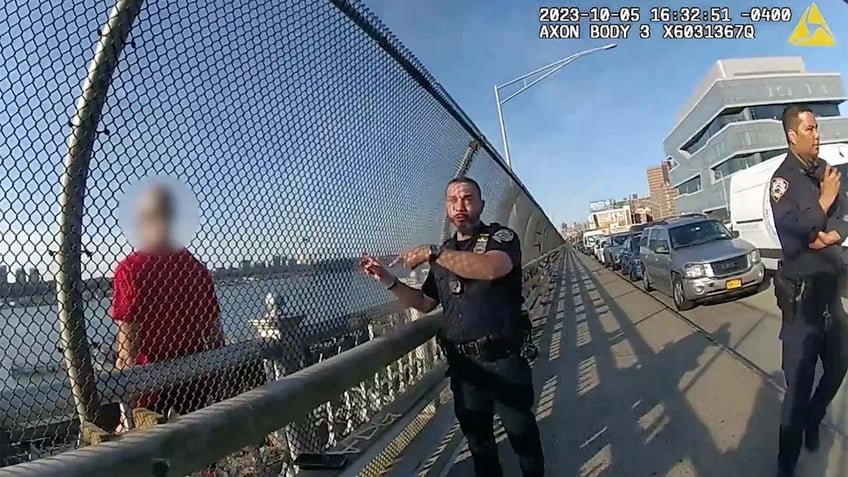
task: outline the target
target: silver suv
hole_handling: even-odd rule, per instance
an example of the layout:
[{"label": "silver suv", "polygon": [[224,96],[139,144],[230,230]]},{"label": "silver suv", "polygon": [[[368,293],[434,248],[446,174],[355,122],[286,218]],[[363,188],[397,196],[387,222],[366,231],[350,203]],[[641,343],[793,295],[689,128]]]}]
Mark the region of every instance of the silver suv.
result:
[{"label": "silver suv", "polygon": [[765,276],[759,253],[751,243],[738,238],[738,232],[731,233],[719,221],[697,217],[679,217],[665,220],[643,231],[641,239],[639,253],[643,269],[643,285],[646,291],[656,289],[671,296],[678,310],[691,309],[700,301],[721,296],[742,294],[760,285]]}]

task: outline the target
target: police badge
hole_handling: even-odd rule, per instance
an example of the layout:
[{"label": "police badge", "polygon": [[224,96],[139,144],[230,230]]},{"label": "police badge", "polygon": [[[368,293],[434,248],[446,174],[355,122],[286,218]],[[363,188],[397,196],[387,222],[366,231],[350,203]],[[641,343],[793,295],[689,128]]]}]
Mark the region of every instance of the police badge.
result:
[{"label": "police badge", "polygon": [[486,252],[487,245],[489,236],[487,234],[481,234],[476,241],[473,249],[473,253],[482,254]]},{"label": "police badge", "polygon": [[771,197],[774,202],[778,202],[783,196],[787,191],[789,186],[789,182],[785,179],[778,177],[772,178],[770,189],[770,193]]},{"label": "police badge", "polygon": [[492,237],[494,240],[500,243],[507,243],[513,241],[516,235],[511,230],[506,228],[502,228],[493,234]]},{"label": "police badge", "polygon": [[458,295],[462,294],[463,290],[463,285],[462,281],[456,278],[451,278],[449,282],[449,288],[452,295]]}]

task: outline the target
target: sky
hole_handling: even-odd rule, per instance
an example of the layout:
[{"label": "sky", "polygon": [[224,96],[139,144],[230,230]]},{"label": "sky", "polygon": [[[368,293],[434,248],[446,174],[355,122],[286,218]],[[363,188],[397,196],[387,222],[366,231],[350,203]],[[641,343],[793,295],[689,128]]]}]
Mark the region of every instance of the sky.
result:
[{"label": "sky", "polygon": [[[767,56],[802,56],[810,72],[838,72],[848,79],[848,0],[818,0],[817,5],[835,37],[836,47],[796,47],[786,41],[810,2],[790,0],[780,3],[759,1],[756,6],[792,8],[793,23],[756,23],[756,40],[663,40],[661,26],[654,24],[651,39],[642,40],[632,31],[629,40],[613,40],[619,47],[582,58],[503,105],[513,169],[555,223],[586,220],[589,201],[623,197],[632,193],[647,194],[646,168],[659,164],[664,158],[662,142],[673,126],[681,108],[713,63],[718,59]],[[493,88],[574,53],[611,42],[587,37],[588,20],[584,20],[581,39],[538,39],[540,6],[579,6],[585,10],[599,3],[583,1],[561,3],[503,0],[366,0],[368,6],[446,89],[499,151],[503,152]],[[640,10],[644,24],[652,6],[668,5],[714,7],[716,2],[646,2]],[[734,23],[750,23],[738,15],[754,4],[735,0],[731,12]],[[611,8],[627,7],[623,2],[602,2]],[[506,88],[501,97],[515,91]],[[848,114],[845,103],[840,112]]]},{"label": "sky", "polygon": [[[211,267],[232,266],[244,259],[269,261],[273,255],[324,257],[352,256],[367,251],[383,256],[413,245],[440,241],[443,221],[443,192],[468,144],[468,133],[370,38],[327,1],[266,2],[262,0],[168,1],[146,1],[119,62],[101,118],[87,182],[82,245],[94,255],[84,259],[84,276],[109,275],[116,262],[132,250],[119,226],[120,203],[131,186],[152,175],[175,177],[197,196],[200,228],[189,248]],[[684,101],[714,60],[726,57],[803,54],[811,71],[836,71],[848,76],[848,2],[823,0],[818,4],[840,43],[836,48],[797,48],[786,44],[793,25],[758,25],[757,40],[673,41],[658,39],[662,30],[654,25],[654,39],[621,41],[618,48],[586,56],[504,106],[515,171],[555,223],[585,218],[589,201],[646,192],[645,168],[663,160],[662,141]],[[72,113],[112,0],[65,1],[48,10],[38,0],[18,0],[0,8],[0,257],[11,273],[17,267],[54,269],[48,250],[55,250],[62,176]],[[568,55],[609,42],[584,40],[538,40],[539,6],[522,1],[365,0],[374,12],[456,100],[496,148],[502,148],[492,87]],[[510,214],[506,174],[479,151],[469,171],[489,191],[486,221]],[[794,11],[798,17],[807,4],[798,3]]]},{"label": "sky", "polygon": [[[163,0],[146,2],[134,24],[109,88],[87,173],[82,245],[92,255],[83,257],[83,277],[109,275],[118,261],[133,250],[120,226],[129,209],[124,202],[139,182],[154,176],[180,181],[199,204],[198,230],[188,248],[210,267],[233,266],[244,260],[269,262],[273,256],[312,259],[392,254],[417,244],[441,242],[444,216],[443,192],[470,141],[467,131],[361,29],[329,3],[300,0],[296,2]],[[11,275],[15,269],[36,267],[49,279],[57,267],[47,252],[56,250],[68,137],[79,120],[73,115],[102,26],[108,17],[111,0],[68,1],[48,10],[37,0],[19,0],[0,10],[0,261]],[[508,217],[505,172],[481,152],[470,166],[489,193],[488,217]]]}]

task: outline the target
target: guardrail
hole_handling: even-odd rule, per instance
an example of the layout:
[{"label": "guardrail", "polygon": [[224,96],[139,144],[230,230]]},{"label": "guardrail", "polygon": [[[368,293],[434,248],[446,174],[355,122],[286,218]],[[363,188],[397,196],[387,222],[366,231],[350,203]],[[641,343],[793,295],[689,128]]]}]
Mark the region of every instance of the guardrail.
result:
[{"label": "guardrail", "polygon": [[[331,401],[434,338],[443,321],[440,311],[407,324],[387,335],[376,338],[342,353],[260,387],[147,430],[132,431],[122,435],[116,440],[1,469],[0,476],[78,477],[137,477],[186,475],[255,443],[301,419],[323,403]],[[527,282],[527,296],[535,300],[544,287],[545,278],[539,281],[551,261],[559,256],[562,248],[558,248],[524,266],[530,278]]]},{"label": "guardrail", "polygon": [[[100,397],[101,402],[128,402],[131,396],[162,389],[178,382],[185,382],[211,375],[224,370],[261,362],[264,357],[274,353],[274,349],[281,347],[274,340],[265,338],[241,342],[177,359],[119,370],[99,373],[97,388],[101,390]],[[48,381],[22,387],[7,388],[0,391],[0,428],[11,430],[19,429],[34,422],[47,421],[59,418],[72,419],[73,407],[69,379]],[[397,303],[391,303],[354,314],[350,317],[334,320],[336,326],[328,327],[322,323],[298,323],[287,330],[298,339],[288,351],[299,351],[327,339],[337,339],[351,333],[362,332],[367,335],[370,318],[401,312]],[[283,316],[283,321],[296,320],[297,317]],[[15,410],[13,418],[6,413],[11,409]]]},{"label": "guardrail", "polygon": [[[444,186],[457,175],[467,175],[479,182],[487,205],[482,220],[510,226],[521,240],[523,257],[531,260],[560,245],[563,240],[530,193],[444,89],[358,0],[288,0],[270,3],[256,0],[161,2],[114,0],[110,10],[83,2],[64,2],[49,16],[37,2],[9,0],[16,14],[0,18],[0,63],[0,97],[17,97],[17,103],[0,104],[0,151],[9,152],[0,167],[4,183],[0,279],[0,466],[35,459],[81,445],[80,430],[91,424],[111,433],[112,404],[166,387],[179,389],[187,380],[235,365],[240,369],[214,378],[214,387],[229,386],[230,379],[252,387],[307,366],[412,319],[408,313],[387,313],[388,325],[372,321],[353,336],[332,319],[393,298],[352,268],[364,250],[381,257],[415,244],[440,243],[449,228],[444,216]],[[231,346],[206,354],[119,371],[107,371],[117,327],[112,319],[113,272],[141,247],[124,234],[136,185],[155,176],[165,176],[189,192],[178,203],[196,212],[196,233],[183,241],[216,281],[217,311],[212,311]],[[316,410],[302,443],[318,449],[330,445],[416,378],[429,365],[417,355],[385,369],[366,386]],[[295,357],[304,343],[328,337],[319,357],[273,366],[251,327],[267,293],[287,298],[293,314],[312,324],[289,329],[294,338],[281,347]],[[213,397],[201,391],[185,398],[185,413],[242,391],[229,389]],[[166,273],[150,286],[157,291],[187,282],[178,273]],[[167,318],[162,311],[143,314],[148,321]],[[192,306],[178,295],[173,303]]]}]

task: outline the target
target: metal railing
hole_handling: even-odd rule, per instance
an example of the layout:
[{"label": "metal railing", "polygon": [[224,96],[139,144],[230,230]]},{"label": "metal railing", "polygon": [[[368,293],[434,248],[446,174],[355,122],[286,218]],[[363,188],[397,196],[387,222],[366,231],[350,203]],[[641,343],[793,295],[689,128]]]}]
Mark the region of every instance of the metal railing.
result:
[{"label": "metal railing", "polygon": [[[135,410],[149,410],[157,420],[172,409],[182,415],[262,387],[268,380],[306,370],[413,319],[393,307],[393,296],[364,277],[355,266],[363,250],[384,258],[411,245],[440,242],[449,231],[443,212],[444,184],[456,175],[469,175],[480,183],[486,203],[483,220],[508,225],[518,233],[525,263],[557,247],[563,241],[538,204],[448,94],[361,4],[343,0],[263,2],[256,0],[154,2],[89,0],[62,4],[46,12],[41,3],[13,0],[0,20],[0,211],[0,465],[16,464],[114,438],[134,424]],[[197,203],[197,217],[186,248],[215,286],[208,310],[189,304],[200,284],[177,273],[157,274],[146,283],[141,269],[160,266],[124,235],[125,204],[138,183],[162,175],[182,184],[190,195],[177,208]],[[225,343],[212,346],[205,336],[179,336],[192,346],[127,367],[116,367],[117,297],[146,287],[167,298],[173,309],[155,310],[138,298],[130,326],[169,329],[168,318],[190,314],[219,326]],[[338,402],[310,417],[322,424],[306,426],[302,443],[320,451],[351,432],[358,421],[332,422]],[[370,406],[362,422],[401,389],[372,376],[372,385],[342,407]],[[406,387],[428,370],[410,358],[417,372],[402,364],[380,371]],[[180,335],[173,330],[157,338],[139,335],[140,345]],[[113,276],[120,268],[128,275],[119,287]]]},{"label": "metal railing", "polygon": [[[56,477],[88,477],[185,475],[202,469],[212,463],[252,446],[283,429],[281,441],[289,443],[297,439],[297,432],[284,428],[308,415],[324,403],[330,402],[358,387],[366,380],[415,354],[419,347],[431,345],[435,335],[443,321],[440,311],[409,323],[384,336],[379,337],[258,388],[144,431],[127,433],[114,442],[108,442],[33,462],[10,467],[0,475]],[[547,269],[551,259],[559,258],[560,248],[525,266],[525,294],[530,307],[546,293]],[[282,465],[275,470],[275,475],[293,475],[292,455],[283,455],[291,449],[286,449],[275,458]],[[394,387],[386,404],[405,391],[396,381]],[[426,360],[432,365],[440,358],[428,354]],[[264,467],[274,462],[262,462]]]}]

